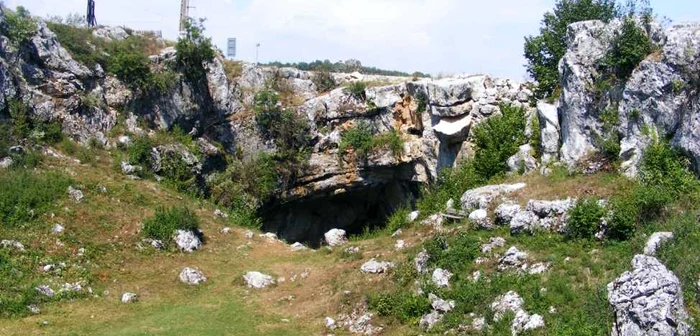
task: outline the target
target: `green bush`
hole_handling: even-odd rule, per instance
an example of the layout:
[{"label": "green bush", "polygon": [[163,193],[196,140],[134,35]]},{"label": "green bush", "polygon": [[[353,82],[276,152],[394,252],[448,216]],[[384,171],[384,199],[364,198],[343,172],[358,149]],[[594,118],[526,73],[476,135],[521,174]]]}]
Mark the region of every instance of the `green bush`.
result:
[{"label": "green bush", "polygon": [[618,13],[616,9],[614,0],[557,0],[553,11],[545,14],[542,21],[539,35],[525,37],[524,55],[527,60],[527,72],[537,83],[534,92],[535,98],[542,99],[556,95],[559,90],[559,82],[558,65],[560,60],[566,52],[567,30],[568,25],[575,22],[598,19],[607,22],[615,18]]},{"label": "green bush", "polygon": [[6,228],[13,228],[31,221],[39,217],[51,208],[55,203],[66,195],[66,191],[68,187],[72,182],[70,178],[61,173],[41,173],[37,174],[27,170],[8,170],[0,174],[0,216],[0,224]]},{"label": "green bush", "polygon": [[403,322],[416,322],[420,317],[429,312],[431,308],[431,304],[425,296],[418,295],[410,291],[400,290],[395,292],[369,296],[368,304],[370,309],[375,310],[381,316],[392,316]]},{"label": "green bush", "polygon": [[256,210],[271,199],[278,185],[278,176],[276,164],[274,157],[268,154],[262,154],[249,160],[230,162],[226,171],[217,175],[209,184],[211,198],[218,204],[226,207],[242,214],[250,214]]},{"label": "green bush", "polygon": [[622,241],[632,238],[636,230],[640,217],[640,209],[637,200],[631,195],[627,196],[618,196],[610,201],[610,216],[608,219],[608,226],[606,232],[606,236],[609,238]]},{"label": "green bush", "polygon": [[13,131],[10,122],[0,121],[0,158],[3,158],[9,155],[9,148],[13,143],[12,135]]},{"label": "green bush", "polygon": [[95,149],[86,146],[78,145],[77,148],[77,153],[76,158],[83,164],[87,164],[93,166],[97,163],[96,157],[97,153],[96,153]]},{"label": "green bush", "polygon": [[364,100],[366,99],[366,95],[367,83],[366,83],[362,81],[353,81],[355,82],[350,82],[346,88],[346,92],[347,92],[354,97],[360,100]]},{"label": "green bush", "polygon": [[161,241],[166,249],[170,247],[174,242],[173,238],[177,230],[191,231],[198,235],[199,229],[199,220],[195,213],[186,207],[173,207],[169,208],[159,207],[153,216],[144,220],[142,232],[145,237],[148,238]]},{"label": "green bush", "polygon": [[150,139],[146,136],[142,136],[135,139],[132,145],[128,150],[129,159],[129,163],[135,165],[141,165],[145,169],[150,169],[152,166],[152,152],[153,144]]},{"label": "green bush", "polygon": [[639,64],[642,61],[656,49],[647,32],[644,28],[640,27],[633,16],[625,18],[621,29],[614,37],[612,41],[612,46],[604,58],[603,65],[607,72],[613,74],[617,79],[625,81],[630,77],[633,71]]},{"label": "green bush", "polygon": [[476,236],[461,232],[454,236],[437,236],[428,241],[424,244],[424,248],[430,256],[429,261],[430,265],[448,270],[454,274],[459,274],[479,256],[481,244]]},{"label": "green bush", "polygon": [[534,157],[538,159],[542,157],[542,150],[540,126],[538,115],[534,115],[531,121],[531,125],[533,132],[529,142],[531,146],[535,152]]},{"label": "green bush", "polygon": [[22,101],[17,99],[10,99],[7,104],[9,113],[12,120],[12,126],[14,134],[17,138],[25,138],[29,137],[33,128],[32,123],[29,107]]},{"label": "green bush", "polygon": [[382,133],[374,137],[373,142],[373,147],[385,147],[389,149],[394,157],[400,158],[400,157],[403,152],[404,141],[399,131],[395,129],[393,129],[388,132]]},{"label": "green bush", "polygon": [[97,64],[106,65],[109,56],[103,52],[106,42],[99,38],[93,36],[91,28],[78,27],[54,22],[47,22],[48,27],[56,34],[58,40],[63,47],[67,49],[75,60],[91,68]]},{"label": "green bush", "polygon": [[185,23],[185,29],[184,34],[179,38],[175,47],[177,52],[176,55],[176,65],[183,73],[185,77],[190,83],[197,84],[201,84],[206,83],[206,70],[203,65],[213,60],[215,55],[212,43],[210,38],[205,37],[204,33],[205,29],[203,25],[205,19],[196,20],[188,18]]},{"label": "green bush", "polygon": [[167,185],[168,184],[178,191],[195,197],[199,197],[203,195],[197,176],[182,158],[178,152],[174,154],[165,154],[161,159],[161,173],[165,179]]},{"label": "green bush", "polygon": [[585,199],[585,200],[578,202],[574,208],[570,211],[567,226],[567,236],[574,239],[578,238],[587,239],[591,238],[599,231],[601,219],[606,215],[605,209],[598,204],[598,200],[592,199]]},{"label": "green bush", "polygon": [[688,193],[697,189],[698,184],[693,173],[689,170],[690,162],[682,153],[671,147],[665,140],[654,140],[652,144],[648,146],[644,153],[640,169],[640,177],[643,184],[661,187],[673,195]]},{"label": "green bush", "polygon": [[15,47],[19,47],[19,45],[27,41],[36,34],[38,28],[36,23],[29,12],[23,6],[18,6],[15,11],[4,9],[4,20],[0,28],[2,35],[6,36]]},{"label": "green bush", "polygon": [[446,202],[450,199],[459,200],[464,192],[480,185],[486,182],[484,178],[477,174],[473,161],[466,161],[454,168],[446,168],[440,171],[437,181],[423,190],[422,197],[418,200],[417,207],[422,214],[431,214],[444,211]]},{"label": "green bush", "polygon": [[348,148],[353,148],[355,155],[359,158],[365,158],[374,147],[374,136],[370,124],[364,120],[360,120],[355,126],[345,131],[341,136],[339,144],[339,155],[344,155]]},{"label": "green bush", "polygon": [[416,112],[419,116],[423,114],[422,113],[426,112],[428,104],[428,99],[427,95],[423,92],[419,91],[415,94],[415,98],[417,102],[417,107]]},{"label": "green bush", "polygon": [[313,83],[316,85],[318,91],[322,93],[324,92],[328,92],[336,88],[337,84],[334,78],[330,72],[326,71],[319,71],[315,72],[312,78]]},{"label": "green bush", "polygon": [[476,153],[474,157],[474,167],[477,173],[482,177],[487,180],[495,176],[500,175],[505,173],[507,169],[507,162],[508,158],[517,153],[520,145],[526,143],[525,130],[526,125],[525,112],[523,108],[506,105],[501,105],[501,109],[502,115],[494,116],[483,121],[474,127],[473,134]]},{"label": "green bush", "polygon": [[402,207],[397,210],[389,217],[385,230],[390,233],[392,233],[407,226],[409,224],[408,217],[411,211],[409,207]]}]

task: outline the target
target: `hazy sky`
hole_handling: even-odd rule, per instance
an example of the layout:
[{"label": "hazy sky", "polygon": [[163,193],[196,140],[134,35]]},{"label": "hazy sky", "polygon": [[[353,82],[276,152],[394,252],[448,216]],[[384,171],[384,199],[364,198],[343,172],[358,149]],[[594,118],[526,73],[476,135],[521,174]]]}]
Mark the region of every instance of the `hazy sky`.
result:
[{"label": "hazy sky", "polygon": [[[363,64],[382,68],[433,73],[484,73],[521,80],[525,77],[522,53],[523,36],[537,33],[542,15],[553,7],[555,0],[269,0],[190,0],[191,16],[207,18],[206,28],[216,44],[224,51],[227,37],[236,37],[238,41],[238,60],[255,61],[255,44],[260,43],[260,61],[311,61],[317,59],[343,60],[353,58],[361,60]],[[180,0],[96,0],[97,23],[108,25],[124,25],[137,29],[161,30],[166,38],[175,39],[177,35],[180,4]],[[22,5],[38,16],[61,15],[76,12],[85,14],[87,0],[4,0],[8,6]],[[700,0],[652,0],[652,6],[659,15],[668,17],[675,22],[700,21]]]}]

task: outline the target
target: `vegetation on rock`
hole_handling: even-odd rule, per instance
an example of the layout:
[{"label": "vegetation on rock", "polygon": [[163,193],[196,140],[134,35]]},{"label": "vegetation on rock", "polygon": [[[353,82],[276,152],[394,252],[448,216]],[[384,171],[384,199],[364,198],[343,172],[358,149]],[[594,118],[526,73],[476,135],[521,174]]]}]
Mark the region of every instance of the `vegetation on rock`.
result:
[{"label": "vegetation on rock", "polygon": [[142,232],[145,237],[148,238],[161,241],[166,250],[174,243],[174,237],[177,230],[191,231],[197,234],[199,227],[199,220],[197,216],[193,211],[186,207],[174,207],[168,208],[160,207],[155,210],[155,214],[151,217],[144,220]]}]

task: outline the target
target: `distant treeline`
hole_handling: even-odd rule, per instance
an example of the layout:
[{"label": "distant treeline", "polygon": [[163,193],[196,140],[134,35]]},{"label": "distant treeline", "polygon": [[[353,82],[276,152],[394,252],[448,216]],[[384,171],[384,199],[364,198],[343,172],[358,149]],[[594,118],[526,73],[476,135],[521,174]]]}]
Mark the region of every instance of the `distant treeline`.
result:
[{"label": "distant treeline", "polygon": [[310,63],[305,62],[293,63],[284,63],[277,61],[264,64],[268,66],[285,67],[290,67],[305,71],[324,71],[342,73],[346,73],[359,72],[363,74],[372,75],[397,76],[410,77],[430,77],[430,75],[420,72],[415,72],[412,74],[400,71],[379,69],[374,67],[363,66],[359,60],[350,59],[352,60],[341,61],[333,63],[328,60],[317,60]]}]

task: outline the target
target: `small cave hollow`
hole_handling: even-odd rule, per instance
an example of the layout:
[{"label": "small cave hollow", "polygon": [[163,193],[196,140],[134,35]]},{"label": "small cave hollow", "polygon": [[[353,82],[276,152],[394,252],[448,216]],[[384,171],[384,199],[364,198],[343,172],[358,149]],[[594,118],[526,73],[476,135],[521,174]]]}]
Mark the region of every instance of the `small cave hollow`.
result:
[{"label": "small cave hollow", "polygon": [[400,208],[408,205],[413,206],[420,191],[421,184],[417,182],[395,180],[380,184],[362,187],[347,191],[341,194],[297,200],[269,208],[263,215],[263,231],[268,232],[274,232],[281,238],[290,243],[301,242],[315,249],[322,245],[325,233],[332,229],[342,229],[346,231],[348,237],[361,234],[366,230],[382,229],[391,215]]}]

